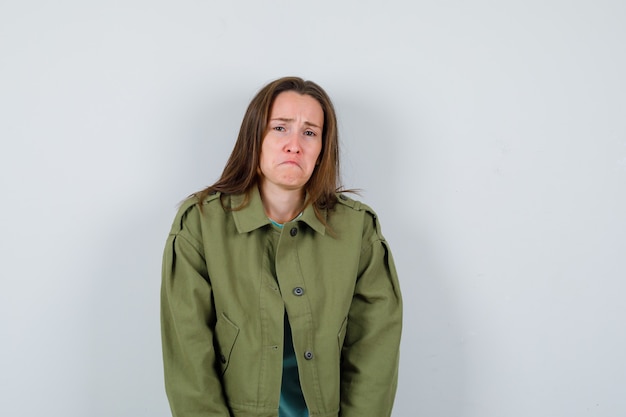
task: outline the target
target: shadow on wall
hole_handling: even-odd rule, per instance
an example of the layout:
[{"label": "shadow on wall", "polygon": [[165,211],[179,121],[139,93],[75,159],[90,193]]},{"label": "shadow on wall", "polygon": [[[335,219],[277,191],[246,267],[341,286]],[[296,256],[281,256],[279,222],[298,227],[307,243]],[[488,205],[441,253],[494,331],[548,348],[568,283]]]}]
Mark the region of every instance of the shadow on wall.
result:
[{"label": "shadow on wall", "polygon": [[103,221],[96,243],[98,258],[92,262],[93,268],[90,309],[87,313],[92,324],[89,334],[85,336],[89,341],[90,368],[88,374],[89,415],[96,417],[133,415],[170,416],[164,390],[161,355],[159,312],[159,294],[162,251],[171,219],[165,220],[164,209],[153,209],[163,202],[153,199],[121,206],[118,211]]},{"label": "shadow on wall", "polygon": [[167,109],[168,116],[159,127],[159,136],[155,140],[154,160],[144,161],[142,167],[151,171],[152,182],[136,192],[131,198],[121,198],[111,201],[108,217],[100,220],[90,239],[95,246],[89,253],[97,253],[97,258],[92,260],[90,310],[86,312],[92,325],[87,336],[91,367],[89,371],[88,388],[90,414],[94,417],[102,417],[132,415],[170,416],[163,381],[159,312],[162,255],[168,232],[180,202],[192,193],[214,182],[218,177],[235,142],[240,122],[247,103],[238,102],[237,98],[248,100],[247,94],[202,91],[193,95],[202,99],[185,101],[178,109]]},{"label": "shadow on wall", "polygon": [[[373,207],[380,217],[384,234],[391,246],[398,271],[404,300],[404,325],[401,351],[400,378],[393,416],[421,416],[440,417],[461,416],[466,414],[467,380],[467,354],[462,343],[464,330],[460,326],[459,313],[449,284],[452,280],[446,268],[446,260],[454,255],[439,252],[441,248],[433,247],[437,240],[430,237],[436,232],[426,219],[415,214],[429,211],[414,206],[425,200],[415,197],[421,191],[415,187],[428,179],[415,178],[423,173],[418,169],[421,159],[429,157],[420,153],[418,120],[400,120],[392,104],[365,97],[361,99],[356,94],[348,99],[339,96],[336,103],[340,126],[340,135],[345,188],[362,188],[360,199]],[[408,170],[413,177],[404,176],[407,167],[399,169],[398,164],[413,164]]]},{"label": "shadow on wall", "polygon": [[[459,313],[453,298],[444,264],[440,261],[442,256],[437,255],[427,234],[419,228],[406,227],[393,237],[392,245],[402,287],[404,302],[404,328],[401,352],[401,365],[399,386],[395,412],[396,416],[421,415],[433,417],[461,416],[466,414],[467,380],[467,354],[464,350],[462,341],[464,332],[460,326]],[[410,212],[405,210],[402,216],[410,216]]]}]

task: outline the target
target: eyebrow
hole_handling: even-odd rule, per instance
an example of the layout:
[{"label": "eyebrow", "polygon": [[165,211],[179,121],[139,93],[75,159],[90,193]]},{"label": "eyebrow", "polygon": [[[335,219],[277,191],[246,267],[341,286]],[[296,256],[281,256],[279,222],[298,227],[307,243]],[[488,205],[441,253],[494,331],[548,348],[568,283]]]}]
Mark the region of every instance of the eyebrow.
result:
[{"label": "eyebrow", "polygon": [[[285,118],[280,117],[276,118],[273,118],[269,120],[272,121],[277,121],[288,122],[292,122],[296,119],[290,118]],[[321,129],[321,127],[313,123],[306,121],[304,121],[305,126],[306,125],[320,129]]]}]

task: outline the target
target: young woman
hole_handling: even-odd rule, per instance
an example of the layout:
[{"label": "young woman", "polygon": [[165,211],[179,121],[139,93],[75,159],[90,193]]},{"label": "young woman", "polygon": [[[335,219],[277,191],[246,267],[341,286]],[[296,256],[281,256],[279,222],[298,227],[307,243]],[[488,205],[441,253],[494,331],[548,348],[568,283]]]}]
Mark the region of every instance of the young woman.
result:
[{"label": "young woman", "polygon": [[316,83],[289,76],[267,84],[252,100],[243,119],[238,139],[219,181],[185,201],[175,219],[164,251],[161,304],[162,334],[166,390],[174,417],[230,416],[235,417],[390,417],[396,389],[402,314],[400,289],[392,257],[373,210],[339,192],[339,157],[336,114],[328,96]]}]

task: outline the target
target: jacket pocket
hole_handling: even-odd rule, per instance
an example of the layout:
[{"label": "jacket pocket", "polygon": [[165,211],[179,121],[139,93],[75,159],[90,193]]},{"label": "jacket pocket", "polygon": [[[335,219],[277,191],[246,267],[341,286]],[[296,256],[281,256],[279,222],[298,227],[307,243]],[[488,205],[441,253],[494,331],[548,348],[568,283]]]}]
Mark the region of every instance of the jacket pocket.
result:
[{"label": "jacket pocket", "polygon": [[239,328],[223,313],[220,314],[222,315],[218,318],[215,329],[215,333],[219,350],[217,353],[217,360],[220,362],[221,372],[223,375],[227,369],[230,362],[231,354],[239,332]]}]

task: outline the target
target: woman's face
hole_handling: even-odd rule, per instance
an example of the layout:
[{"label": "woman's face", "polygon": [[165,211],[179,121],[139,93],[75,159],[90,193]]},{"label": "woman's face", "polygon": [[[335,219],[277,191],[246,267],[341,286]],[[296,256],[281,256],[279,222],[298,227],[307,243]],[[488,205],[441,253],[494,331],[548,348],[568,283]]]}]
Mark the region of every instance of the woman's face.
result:
[{"label": "woman's face", "polygon": [[297,93],[293,91],[286,91],[278,95],[275,99],[270,112],[267,130],[262,142],[260,159],[261,183],[263,188],[279,190],[301,190],[310,178],[315,168],[321,151],[324,114],[321,106],[317,100],[310,96]]}]

